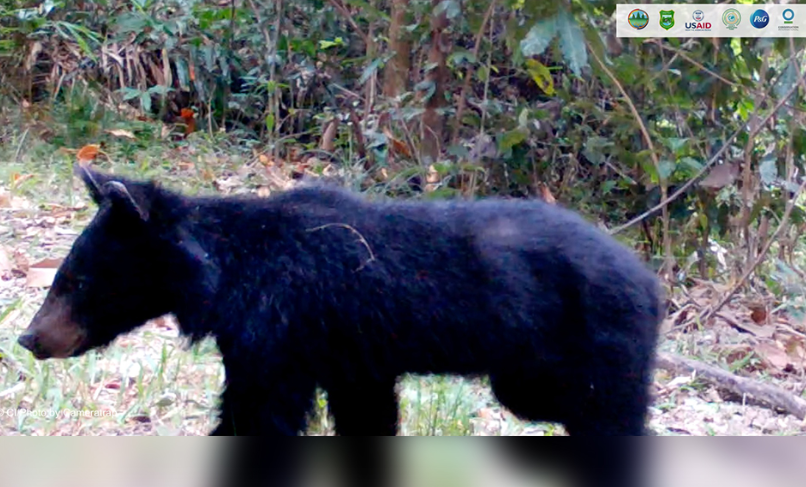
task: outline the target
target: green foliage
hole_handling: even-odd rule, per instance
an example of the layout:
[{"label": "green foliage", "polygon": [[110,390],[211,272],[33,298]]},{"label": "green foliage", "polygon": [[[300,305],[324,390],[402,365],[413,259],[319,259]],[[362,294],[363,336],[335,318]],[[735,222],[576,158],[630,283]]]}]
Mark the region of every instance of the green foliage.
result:
[{"label": "green foliage", "polygon": [[[490,2],[409,0],[402,30],[411,47],[410,70],[396,98],[384,97],[387,70],[395,61],[388,30],[393,20],[388,2],[345,0],[346,12],[323,0],[289,2],[101,1],[85,3],[0,1],[0,74],[5,94],[15,100],[56,100],[53,111],[62,125],[53,137],[57,143],[71,145],[98,140],[111,125],[109,108],[123,103],[148,116],[174,121],[182,108],[192,108],[200,115],[197,127],[211,137],[223,129],[245,145],[260,145],[279,155],[292,146],[318,148],[326,122],[336,116],[341,122],[333,142],[333,160],[351,166],[387,170],[383,188],[401,188],[411,177],[428,175],[420,151],[424,105],[439,96],[438,116],[444,124],[434,197],[476,194],[534,195],[544,183],[556,198],[613,226],[659,203],[660,183],[678,187],[696,175],[723,144],[730,144],[723,161],[744,160],[747,146],[758,188],[753,189],[751,232],[761,217],[780,217],[793,168],[803,175],[806,133],[793,110],[803,103],[799,92],[748,145],[746,129],[735,141],[726,142],[727,136],[767,112],[800,81],[790,48],[803,49],[805,40],[767,39],[616,39],[612,19],[616,1],[570,2],[503,0],[490,11]],[[747,198],[734,178],[717,188],[694,188],[678,199],[671,211],[677,261],[688,263],[705,236],[724,239],[749,230],[732,227]],[[444,13],[447,21],[443,80],[435,82],[440,63],[432,59],[432,19]],[[642,228],[646,240],[660,241],[660,226],[654,214]],[[146,140],[160,129],[144,130],[147,122],[130,122]],[[81,86],[83,100],[77,103],[75,86]],[[355,123],[360,125],[361,145],[356,136]],[[792,159],[785,158],[791,140]],[[459,97],[465,107],[459,117]]]}]

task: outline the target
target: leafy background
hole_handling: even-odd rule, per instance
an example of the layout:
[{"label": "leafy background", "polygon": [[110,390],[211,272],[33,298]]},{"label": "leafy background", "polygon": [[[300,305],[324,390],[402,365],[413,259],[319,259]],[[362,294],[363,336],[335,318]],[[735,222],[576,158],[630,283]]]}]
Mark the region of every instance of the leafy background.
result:
[{"label": "leafy background", "polygon": [[[54,267],[39,259],[59,258],[91,214],[69,171],[73,160],[85,156],[113,170],[158,177],[191,192],[271,194],[306,174],[333,178],[364,192],[411,198],[502,197],[540,198],[576,209],[632,247],[662,276],[671,296],[662,350],[695,357],[728,371],[781,386],[797,397],[803,397],[804,357],[802,234],[806,224],[799,185],[805,168],[803,39],[697,38],[631,39],[615,37],[615,1],[429,0],[1,1],[0,6],[0,173],[8,222],[0,222],[7,263],[1,315],[10,325],[4,348],[6,383],[15,404],[49,404],[71,381],[65,365],[33,363],[13,342],[15,329],[25,325],[48,282],[37,283],[29,274]],[[682,421],[690,430],[701,411],[674,420],[689,394],[710,405],[718,402],[693,378],[696,387],[659,389],[658,421]],[[161,388],[140,390],[133,415],[155,424]],[[417,433],[470,433],[469,418],[424,424],[408,417]],[[214,397],[216,379],[205,376],[176,393]],[[456,395],[460,382],[431,382],[413,379],[411,383]],[[39,431],[56,423],[22,422],[10,431]],[[471,403],[466,414],[478,418],[492,403]],[[206,373],[215,350],[195,352]],[[204,421],[177,431],[202,431],[210,419]],[[437,403],[446,397],[427,389]],[[176,364],[164,356],[153,363]]]}]

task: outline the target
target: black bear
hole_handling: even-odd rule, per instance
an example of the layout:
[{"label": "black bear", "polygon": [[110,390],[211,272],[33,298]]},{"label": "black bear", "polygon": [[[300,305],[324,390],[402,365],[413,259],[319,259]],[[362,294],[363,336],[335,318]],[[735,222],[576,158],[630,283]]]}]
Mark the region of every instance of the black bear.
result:
[{"label": "black bear", "polygon": [[632,252],[570,210],[537,201],[488,199],[479,201],[372,201],[336,187],[308,185],[265,198],[185,196],[149,180],[144,182],[75,166],[99,209],[62,263],[44,303],[18,342],[40,359],[74,357],[106,344],[150,319],[173,312],[184,334],[194,340],[213,336],[222,354],[226,377],[216,435],[296,435],[304,431],[317,384],[325,390],[338,435],[395,435],[399,424],[395,381],[404,373],[489,375],[493,392],[503,405],[523,419],[563,423],[570,435],[643,435],[649,400],[649,384],[658,326],[663,314],[662,293],[657,279]]}]

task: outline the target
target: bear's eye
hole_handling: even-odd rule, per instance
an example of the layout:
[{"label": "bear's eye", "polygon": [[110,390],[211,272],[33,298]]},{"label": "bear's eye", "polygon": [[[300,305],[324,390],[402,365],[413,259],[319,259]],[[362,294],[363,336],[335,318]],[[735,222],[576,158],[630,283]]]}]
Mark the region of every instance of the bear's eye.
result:
[{"label": "bear's eye", "polygon": [[65,278],[61,283],[61,287],[64,292],[68,293],[72,293],[76,291],[80,291],[84,289],[85,285],[84,279],[75,277],[71,275],[69,276],[65,276]]}]

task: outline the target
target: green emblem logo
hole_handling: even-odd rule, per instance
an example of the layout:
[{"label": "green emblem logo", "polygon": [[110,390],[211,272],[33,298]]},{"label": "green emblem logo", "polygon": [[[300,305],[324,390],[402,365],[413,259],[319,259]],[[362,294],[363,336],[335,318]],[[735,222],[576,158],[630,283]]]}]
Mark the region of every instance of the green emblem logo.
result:
[{"label": "green emblem logo", "polygon": [[736,29],[741,21],[741,15],[738,10],[731,8],[723,12],[722,20],[726,27],[730,30]]},{"label": "green emblem logo", "polygon": [[629,13],[628,18],[628,23],[633,27],[638,30],[645,28],[648,24],[649,20],[648,15],[644,10],[638,9],[634,9]]},{"label": "green emblem logo", "polygon": [[674,11],[671,10],[667,11],[662,10],[659,12],[660,16],[659,24],[663,29],[667,30],[671,29],[675,25],[674,16]]}]

